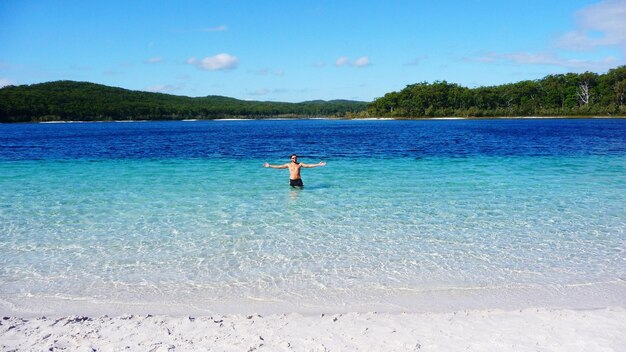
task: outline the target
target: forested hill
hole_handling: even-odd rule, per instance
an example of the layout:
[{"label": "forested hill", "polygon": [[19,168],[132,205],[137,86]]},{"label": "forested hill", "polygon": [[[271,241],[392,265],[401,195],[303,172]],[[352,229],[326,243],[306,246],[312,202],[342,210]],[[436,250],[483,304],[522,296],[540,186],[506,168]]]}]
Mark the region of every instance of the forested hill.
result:
[{"label": "forested hill", "polygon": [[372,116],[391,117],[433,117],[456,116],[464,117],[517,116],[626,116],[626,66],[621,66],[600,75],[588,72],[580,74],[572,73],[546,76],[542,79],[488,87],[469,88],[447,82],[421,83],[410,85],[398,92],[389,93],[371,103],[368,107],[367,113]]},{"label": "forested hill", "polygon": [[365,110],[367,103],[347,100],[317,101],[294,103],[247,101],[218,96],[196,97],[196,98],[129,90],[90,83],[70,81],[58,81],[46,83],[17,86],[10,86],[0,89],[0,122],[19,122],[71,120],[90,121],[115,120],[187,119],[242,118],[297,117],[311,116],[348,117]]},{"label": "forested hill", "polygon": [[189,97],[129,90],[84,82],[62,81],[20,86],[10,86],[0,89],[0,122],[18,122],[72,120],[90,121],[123,120],[192,119],[239,118],[304,117],[387,117],[410,118],[435,117],[558,116],[626,116],[626,66],[620,66],[604,74],[586,73],[578,74],[574,73],[550,75],[538,80],[520,82],[496,86],[469,88],[444,81],[412,84],[398,92],[391,92],[370,103],[344,100],[323,101],[319,100],[297,103],[246,101],[221,96]]}]

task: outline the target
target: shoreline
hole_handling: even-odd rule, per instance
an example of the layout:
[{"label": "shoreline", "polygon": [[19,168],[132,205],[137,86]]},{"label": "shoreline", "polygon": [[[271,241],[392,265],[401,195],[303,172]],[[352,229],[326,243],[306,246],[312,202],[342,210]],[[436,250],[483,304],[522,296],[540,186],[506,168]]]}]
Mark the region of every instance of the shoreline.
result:
[{"label": "shoreline", "polygon": [[72,315],[91,316],[108,315],[115,316],[127,314],[176,316],[218,314],[253,314],[271,315],[292,313],[306,315],[379,312],[391,314],[406,313],[416,314],[429,313],[444,313],[468,310],[501,310],[512,311],[539,307],[547,309],[590,310],[608,307],[625,307],[623,303],[626,296],[626,280],[562,285],[547,285],[451,288],[424,290],[399,290],[393,292],[353,296],[337,295],[330,292],[312,292],[297,299],[298,295],[272,296],[263,295],[253,296],[244,295],[230,296],[214,292],[189,291],[163,292],[155,297],[137,291],[131,296],[123,297],[111,292],[96,297],[60,294],[17,294],[0,296],[0,315],[27,318],[43,316],[68,316]]},{"label": "shoreline", "polygon": [[205,119],[165,119],[143,120],[97,120],[93,121],[83,120],[36,121],[18,122],[0,122],[0,124],[26,124],[30,123],[45,124],[61,124],[84,123],[122,123],[145,122],[174,122],[233,121],[290,121],[313,120],[329,120],[352,121],[442,121],[465,120],[526,120],[571,119],[626,119],[626,116],[499,116],[495,117],[375,117],[353,118],[321,117],[306,117],[284,118],[279,117],[261,118],[227,118]]},{"label": "shoreline", "polygon": [[312,350],[349,351],[373,350],[388,351],[598,351],[620,351],[626,344],[626,335],[623,327],[626,322],[626,309],[617,306],[591,310],[532,308],[518,310],[465,310],[443,313],[356,313],[305,315],[295,313],[270,315],[246,314],[187,316],[178,317],[158,315],[83,316],[41,317],[30,319],[15,317],[3,317],[0,321],[0,350],[54,350],[58,349],[98,351],[102,350],[191,351],[221,350],[232,351],[250,351],[261,349],[276,351],[308,351]]}]

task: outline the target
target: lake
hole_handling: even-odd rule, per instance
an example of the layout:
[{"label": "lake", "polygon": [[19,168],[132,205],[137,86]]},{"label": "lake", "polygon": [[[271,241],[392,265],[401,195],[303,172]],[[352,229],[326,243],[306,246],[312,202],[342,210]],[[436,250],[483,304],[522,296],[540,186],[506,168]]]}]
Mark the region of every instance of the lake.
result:
[{"label": "lake", "polygon": [[[516,308],[535,306],[583,308],[621,304],[626,298],[626,119],[496,119],[395,121],[303,120],[23,124],[0,124],[0,313],[41,314],[136,312],[183,314],[210,312],[436,311],[463,308]],[[290,189],[288,171],[263,168],[263,163],[286,164],[293,152],[305,163],[327,162],[327,166],[303,170],[304,189]]]}]

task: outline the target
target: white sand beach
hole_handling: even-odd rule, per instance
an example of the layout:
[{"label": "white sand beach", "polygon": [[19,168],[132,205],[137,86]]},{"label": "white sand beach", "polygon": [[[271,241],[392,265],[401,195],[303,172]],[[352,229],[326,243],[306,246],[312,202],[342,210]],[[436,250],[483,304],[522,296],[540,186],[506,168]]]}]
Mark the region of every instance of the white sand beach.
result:
[{"label": "white sand beach", "polygon": [[271,351],[569,351],[624,351],[626,347],[626,310],[621,307],[592,310],[572,310],[526,309],[514,311],[492,310],[469,310],[445,313],[360,313],[305,315],[297,314],[267,315],[216,315],[193,317],[179,317],[135,315],[88,317],[84,316],[44,317],[29,319],[3,317],[0,323],[0,349],[4,351],[30,351],[57,350],[80,351]]}]

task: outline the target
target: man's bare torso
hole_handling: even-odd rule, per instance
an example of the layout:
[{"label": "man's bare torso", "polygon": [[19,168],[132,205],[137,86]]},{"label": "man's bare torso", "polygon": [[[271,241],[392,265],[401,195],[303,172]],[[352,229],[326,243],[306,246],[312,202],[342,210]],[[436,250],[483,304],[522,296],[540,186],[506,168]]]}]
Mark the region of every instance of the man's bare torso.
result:
[{"label": "man's bare torso", "polygon": [[302,169],[302,164],[300,163],[296,163],[292,162],[288,164],[288,166],[290,174],[290,179],[295,180],[299,179],[301,178],[300,173],[301,167]]}]

